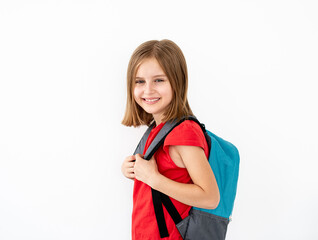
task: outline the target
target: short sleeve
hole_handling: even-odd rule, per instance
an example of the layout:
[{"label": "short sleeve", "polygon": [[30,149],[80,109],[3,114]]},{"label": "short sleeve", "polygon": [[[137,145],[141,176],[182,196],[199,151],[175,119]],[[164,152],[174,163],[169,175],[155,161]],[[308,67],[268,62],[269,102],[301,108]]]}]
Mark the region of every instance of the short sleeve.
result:
[{"label": "short sleeve", "polygon": [[169,133],[164,142],[164,149],[166,150],[167,147],[171,145],[179,145],[192,146],[196,146],[200,147],[204,150],[207,155],[208,151],[208,148],[206,140],[201,128],[200,127],[196,122],[190,120],[186,120],[176,127]]}]

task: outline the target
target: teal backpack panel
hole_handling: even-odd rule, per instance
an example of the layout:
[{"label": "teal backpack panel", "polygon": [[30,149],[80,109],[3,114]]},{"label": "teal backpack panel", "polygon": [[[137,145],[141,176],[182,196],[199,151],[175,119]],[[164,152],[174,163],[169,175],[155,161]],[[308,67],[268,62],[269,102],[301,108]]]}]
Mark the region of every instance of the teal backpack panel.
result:
[{"label": "teal backpack panel", "polygon": [[236,194],[238,177],[239,169],[239,163],[240,159],[238,150],[234,145],[227,141],[226,141],[207,130],[206,131],[211,139],[211,148],[209,156],[209,162],[215,176],[218,186],[220,194],[220,201],[218,207],[215,209],[205,209],[193,207],[195,209],[226,218],[228,219],[232,213],[234,202]]}]

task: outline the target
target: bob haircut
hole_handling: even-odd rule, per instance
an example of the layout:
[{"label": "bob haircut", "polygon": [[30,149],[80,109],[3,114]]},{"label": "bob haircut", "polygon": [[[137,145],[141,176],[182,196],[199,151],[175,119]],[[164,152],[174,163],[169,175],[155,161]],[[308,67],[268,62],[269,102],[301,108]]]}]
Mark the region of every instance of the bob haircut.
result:
[{"label": "bob haircut", "polygon": [[153,116],[142,109],[135,101],[133,92],[135,85],[135,78],[139,67],[143,61],[152,58],[156,59],[167,77],[171,85],[173,93],[173,97],[171,102],[164,113],[163,122],[172,120],[193,115],[187,99],[188,80],[187,65],[184,56],[181,50],[173,41],[164,39],[160,41],[152,40],[142,43],[133,53],[129,62],[127,72],[127,99],[125,115],[122,121],[123,125],[136,127],[142,125],[150,125],[153,120]]}]

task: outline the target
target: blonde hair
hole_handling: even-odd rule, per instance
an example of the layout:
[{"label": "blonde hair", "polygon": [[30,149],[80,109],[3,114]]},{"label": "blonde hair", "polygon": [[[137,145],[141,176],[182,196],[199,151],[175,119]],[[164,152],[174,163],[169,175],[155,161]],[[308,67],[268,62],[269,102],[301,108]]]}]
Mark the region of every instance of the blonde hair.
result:
[{"label": "blonde hair", "polygon": [[127,99],[125,115],[122,121],[123,125],[136,127],[142,125],[149,125],[153,120],[152,115],[144,111],[135,101],[133,93],[137,71],[142,62],[146,59],[155,58],[163,70],[170,82],[173,93],[173,97],[164,114],[163,122],[181,118],[185,116],[193,115],[187,99],[188,80],[187,65],[184,56],[181,50],[173,41],[167,39],[159,41],[153,40],[142,43],[133,53],[129,62],[127,72]]}]

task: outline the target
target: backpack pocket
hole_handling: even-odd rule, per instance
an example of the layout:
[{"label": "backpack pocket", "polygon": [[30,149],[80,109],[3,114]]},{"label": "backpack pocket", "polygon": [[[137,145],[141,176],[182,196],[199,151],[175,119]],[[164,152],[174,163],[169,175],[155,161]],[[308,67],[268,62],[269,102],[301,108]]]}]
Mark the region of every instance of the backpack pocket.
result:
[{"label": "backpack pocket", "polygon": [[229,219],[195,209],[190,209],[189,216],[184,219],[176,225],[181,235],[184,240],[224,240],[226,235],[227,228],[229,221]]}]

